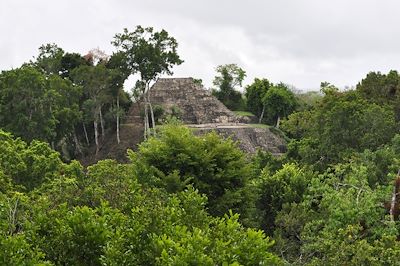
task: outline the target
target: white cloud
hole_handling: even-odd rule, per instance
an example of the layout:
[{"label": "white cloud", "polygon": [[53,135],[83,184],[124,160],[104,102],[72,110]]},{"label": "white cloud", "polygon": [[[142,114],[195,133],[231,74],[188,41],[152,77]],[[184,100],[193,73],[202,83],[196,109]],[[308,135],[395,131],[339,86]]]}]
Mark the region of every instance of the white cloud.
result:
[{"label": "white cloud", "polygon": [[370,71],[376,70],[385,71],[400,68],[400,54],[398,50],[400,43],[400,18],[397,13],[400,7],[400,2],[393,0],[380,1],[376,0],[342,0],[332,1],[310,0],[283,0],[279,1],[265,0],[232,1],[224,0],[214,1],[208,0],[198,1],[176,0],[167,1],[157,0],[142,1],[115,0],[58,1],[42,0],[31,1],[13,0],[2,0],[0,4],[0,69],[7,69],[17,67],[37,54],[37,48],[43,43],[54,42],[67,51],[84,53],[97,46],[111,54],[113,48],[110,42],[115,34],[125,27],[132,29],[137,25],[152,26],[158,29],[164,28],[179,41],[179,52],[186,63],[175,68],[175,76],[194,76],[203,79],[207,86],[211,86],[211,82],[215,74],[215,67],[220,64],[236,63],[247,71],[248,77],[245,82],[250,83],[254,77],[264,77],[276,82],[281,81],[292,84],[299,88],[318,88],[320,82],[327,80],[339,86],[354,85]]}]

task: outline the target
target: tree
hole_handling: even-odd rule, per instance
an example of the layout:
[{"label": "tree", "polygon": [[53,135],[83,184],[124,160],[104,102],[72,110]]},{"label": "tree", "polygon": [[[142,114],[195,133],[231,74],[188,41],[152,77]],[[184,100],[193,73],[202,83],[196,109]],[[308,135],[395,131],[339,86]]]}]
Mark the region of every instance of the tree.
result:
[{"label": "tree", "polygon": [[368,73],[366,77],[362,81],[357,84],[356,90],[361,93],[362,96],[371,101],[378,104],[390,104],[394,102],[399,99],[400,95],[400,77],[397,71],[392,70],[387,74],[383,74],[379,72],[372,72]]},{"label": "tree", "polygon": [[68,78],[71,79],[70,75],[72,70],[82,65],[90,65],[90,62],[89,62],[81,55],[77,53],[65,53],[63,57],[61,59],[61,63],[60,76],[64,78]]},{"label": "tree", "polygon": [[155,122],[153,110],[150,100],[150,83],[158,78],[162,74],[172,75],[172,67],[175,65],[179,65],[183,62],[177,53],[177,49],[178,45],[175,38],[171,37],[164,29],[158,32],[154,31],[152,27],[143,28],[142,26],[137,26],[133,32],[129,32],[125,27],[123,33],[116,34],[112,43],[116,47],[118,52],[122,52],[125,56],[128,67],[132,74],[139,73],[140,75],[141,86],[138,87],[143,95],[144,106],[145,110],[144,114],[145,136],[146,137],[150,136],[149,115],[148,108],[150,111],[153,129],[155,133]]},{"label": "tree", "polygon": [[382,205],[390,188],[385,186],[378,186],[375,190],[368,185],[368,175],[367,168],[361,165],[350,163],[338,165],[312,180],[309,191],[302,204],[313,210],[313,214],[303,227],[301,234],[303,256],[310,259],[312,265],[340,265],[346,263],[357,265],[392,264],[393,260],[399,253],[399,245],[395,238],[398,234],[395,223],[389,221],[389,216],[385,214],[385,210]]},{"label": "tree", "polygon": [[[74,150],[70,151],[76,155],[82,153],[81,144],[80,144],[77,136],[76,127],[82,120],[82,113],[79,107],[79,103],[83,92],[81,86],[76,86],[68,79],[62,78],[58,75],[49,75],[47,78],[48,85],[50,89],[48,95],[51,100],[51,111],[56,119],[55,136],[53,140],[57,145],[52,144],[53,148],[60,148],[59,150],[69,151],[69,148],[74,147]],[[70,158],[69,153],[67,154],[63,153],[64,158]]]},{"label": "tree", "polygon": [[50,262],[45,260],[45,254],[41,251],[35,247],[29,244],[24,234],[18,234],[14,236],[1,237],[0,242],[0,263],[3,265],[52,265]]},{"label": "tree", "polygon": [[118,52],[113,54],[108,61],[106,67],[113,70],[114,74],[110,83],[110,93],[116,101],[116,107],[114,111],[116,119],[116,130],[117,142],[119,145],[120,141],[119,130],[120,117],[123,112],[120,108],[120,97],[124,94],[123,87],[124,82],[128,77],[130,75],[130,71],[126,63],[126,58],[122,52]]},{"label": "tree", "polygon": [[[189,129],[182,126],[172,125],[167,125],[157,138],[153,137],[140,145],[137,155],[136,163],[147,167],[136,166],[141,172],[138,177],[145,179],[148,182],[152,182],[167,188],[171,193],[182,189],[188,184],[193,184],[201,193],[205,193],[208,196],[210,213],[214,215],[221,215],[225,213],[230,209],[238,210],[243,206],[239,203],[244,196],[243,189],[251,175],[250,165],[247,163],[243,153],[235,144],[232,140],[224,140],[215,133],[211,133],[201,137],[196,137]],[[153,176],[148,175],[150,169],[157,169]]]},{"label": "tree", "polygon": [[51,149],[47,143],[42,142],[35,140],[28,144],[19,138],[14,138],[12,134],[0,130],[0,172],[7,177],[10,178],[14,185],[18,185],[23,190],[31,190],[56,177],[63,168],[64,166],[59,157],[58,153]]},{"label": "tree", "polygon": [[39,54],[36,60],[33,64],[36,66],[45,73],[48,74],[56,74],[58,75],[61,69],[61,62],[64,55],[64,50],[53,43],[54,44],[50,44],[42,45],[39,49]]},{"label": "tree", "polygon": [[265,104],[263,104],[263,99],[269,88],[274,85],[271,83],[266,79],[261,79],[255,78],[254,82],[250,85],[245,88],[246,92],[245,91],[247,109],[259,118],[259,123],[261,123],[263,119],[265,110]]},{"label": "tree", "polygon": [[356,87],[356,91],[360,93],[362,97],[370,102],[375,103],[381,105],[387,105],[392,106],[395,112],[397,121],[400,121],[400,76],[397,71],[392,70],[387,74],[382,74],[379,72],[372,72],[368,73],[366,77],[362,81],[358,83]]},{"label": "tree", "polygon": [[278,257],[272,254],[269,250],[273,244],[264,234],[261,230],[257,231],[252,229],[245,230],[238,221],[239,216],[230,214],[231,216],[225,215],[225,218],[215,219],[211,224],[213,229],[209,230],[203,230],[195,228],[193,231],[185,230],[185,228],[175,227],[175,232],[169,236],[165,235],[161,236],[157,242],[159,250],[162,250],[161,255],[156,261],[162,265],[189,265],[198,263],[202,265],[281,265],[282,263]]},{"label": "tree", "polygon": [[301,202],[309,182],[313,174],[304,169],[300,169],[298,165],[292,164],[286,164],[274,174],[272,174],[266,169],[262,172],[260,177],[261,179],[259,186],[260,190],[260,196],[258,204],[259,206],[259,210],[262,214],[262,228],[271,235],[275,225],[274,222],[278,212],[282,209],[285,204],[297,203]]},{"label": "tree", "polygon": [[235,64],[228,64],[224,65],[221,65],[216,68],[216,72],[219,74],[214,78],[213,84],[217,89],[213,93],[222,103],[230,109],[235,110],[242,108],[242,97],[241,93],[236,90],[238,86],[241,86],[243,80],[246,76],[246,72]]},{"label": "tree", "polygon": [[308,91],[304,92],[301,92],[295,93],[295,95],[299,103],[299,105],[297,109],[297,111],[309,110],[315,108],[320,100],[323,98],[323,94],[319,91]]},{"label": "tree", "polygon": [[88,111],[91,115],[91,120],[93,121],[93,125],[96,148],[96,155],[99,150],[99,134],[98,125],[100,121],[102,132],[101,130],[102,138],[104,138],[105,131],[102,110],[103,105],[107,102],[108,95],[107,90],[112,74],[110,70],[106,68],[104,64],[100,63],[95,66],[88,66],[84,65],[77,68],[73,70],[71,74],[75,82],[80,85],[83,86],[85,95],[87,100],[83,103],[87,113]]},{"label": "tree", "polygon": [[268,117],[276,122],[275,124],[278,129],[281,118],[287,117],[291,112],[293,112],[297,104],[296,99],[294,95],[287,87],[287,86],[281,83],[276,86],[271,87],[266,93],[262,99],[263,103],[266,107],[267,113],[268,113]]},{"label": "tree", "polygon": [[44,74],[34,67],[28,66],[24,66],[20,68],[8,71],[3,71],[0,76],[0,126],[5,129],[12,132],[16,135],[21,137],[28,142],[35,139],[51,142],[56,138],[56,128],[57,122],[53,109],[58,107],[54,105],[54,93],[56,93],[56,88],[49,87],[49,81]]},{"label": "tree", "polygon": [[302,136],[298,141],[293,141],[289,146],[289,153],[296,150],[298,159],[312,164],[316,167],[325,167],[329,164],[338,162],[356,152],[360,152],[366,149],[375,150],[390,141],[398,130],[398,124],[396,123],[393,109],[387,106],[380,106],[362,99],[358,93],[354,91],[342,92],[335,90],[329,90],[315,110],[306,111],[290,116],[288,121],[283,123],[283,129],[288,130],[291,135]]}]

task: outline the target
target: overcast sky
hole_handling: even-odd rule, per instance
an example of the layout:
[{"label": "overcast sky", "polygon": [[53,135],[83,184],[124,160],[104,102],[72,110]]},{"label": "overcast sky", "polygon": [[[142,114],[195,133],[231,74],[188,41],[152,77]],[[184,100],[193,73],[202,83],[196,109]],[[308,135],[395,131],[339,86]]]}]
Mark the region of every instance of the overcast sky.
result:
[{"label": "overcast sky", "polygon": [[340,87],[356,85],[369,71],[377,71],[386,72],[391,69],[400,69],[400,0],[248,0],[244,1],[234,0],[139,0],[0,0],[0,70],[18,67],[38,54],[38,47],[42,44],[54,42],[66,51],[84,53],[97,46],[111,55],[113,48],[110,43],[116,33],[122,32],[123,28],[134,29],[136,25],[152,26],[157,30],[164,29],[177,39],[179,45],[178,51],[185,63],[174,68],[174,77],[189,77],[202,78],[206,87],[211,87],[216,65],[236,63],[248,73],[244,84],[250,84],[255,77],[267,78],[273,82],[285,82],[301,89],[318,89],[321,81],[328,81]]}]

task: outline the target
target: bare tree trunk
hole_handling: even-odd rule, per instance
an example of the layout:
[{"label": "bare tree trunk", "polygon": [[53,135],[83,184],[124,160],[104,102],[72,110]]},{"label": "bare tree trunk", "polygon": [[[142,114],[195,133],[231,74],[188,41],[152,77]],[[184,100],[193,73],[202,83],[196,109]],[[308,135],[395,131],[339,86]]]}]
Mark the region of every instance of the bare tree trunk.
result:
[{"label": "bare tree trunk", "polygon": [[264,114],[265,110],[265,105],[263,105],[262,113],[261,114],[259,120],[259,124],[261,124]]},{"label": "bare tree trunk", "polygon": [[279,128],[280,122],[281,118],[280,120],[280,116],[278,116],[276,124],[276,128]]},{"label": "bare tree trunk", "polygon": [[11,203],[8,199],[9,210],[8,219],[9,233],[10,235],[14,234],[16,230],[17,218],[17,211],[19,200],[18,198],[17,198],[13,207],[12,208]]},{"label": "bare tree trunk", "polygon": [[148,116],[148,114],[147,107],[148,109],[147,103],[147,99],[145,95],[144,96],[144,139],[148,139],[147,138],[149,134]]},{"label": "bare tree trunk", "polygon": [[82,149],[75,131],[75,128],[74,130],[73,137],[75,145],[75,149],[76,153],[78,153],[82,155],[83,155]]},{"label": "bare tree trunk", "polygon": [[396,205],[397,199],[397,194],[399,193],[400,177],[400,171],[399,169],[397,176],[395,180],[392,197],[391,202],[390,213],[389,211],[390,217],[390,219],[393,223],[395,220]]},{"label": "bare tree trunk", "polygon": [[394,185],[392,197],[391,202],[390,213],[389,211],[390,215],[390,219],[393,223],[395,219],[394,218],[395,206],[397,193],[396,192],[396,185]]},{"label": "bare tree trunk", "polygon": [[99,109],[99,113],[101,128],[102,132],[101,133],[101,137],[102,141],[104,141],[105,133],[104,121],[103,119],[101,107]]},{"label": "bare tree trunk", "polygon": [[94,129],[95,140],[96,148],[96,156],[98,153],[99,149],[98,134],[99,136],[98,131],[98,123],[97,119],[98,121],[97,114],[96,116],[93,123]]},{"label": "bare tree trunk", "polygon": [[156,135],[155,120],[154,114],[150,99],[150,93],[149,89],[147,93],[148,95],[148,102],[150,109],[151,119],[152,123],[153,133],[154,137]]},{"label": "bare tree trunk", "polygon": [[85,136],[85,138],[88,146],[90,144],[87,132],[86,127],[84,122],[82,123]]},{"label": "bare tree trunk", "polygon": [[120,142],[119,125],[119,93],[117,96],[117,107],[116,122],[116,126],[117,140],[118,145]]}]

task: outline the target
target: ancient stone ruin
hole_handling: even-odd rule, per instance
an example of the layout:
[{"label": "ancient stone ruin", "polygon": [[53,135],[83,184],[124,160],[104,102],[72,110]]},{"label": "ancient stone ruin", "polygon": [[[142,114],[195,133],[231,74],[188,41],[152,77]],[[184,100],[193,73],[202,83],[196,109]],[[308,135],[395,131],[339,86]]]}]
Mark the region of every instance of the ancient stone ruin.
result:
[{"label": "ancient stone ruin", "polygon": [[211,94],[211,92],[205,89],[200,85],[194,82],[193,78],[161,78],[153,85],[150,91],[150,97],[152,105],[161,105],[166,112],[171,113],[174,108],[177,108],[182,111],[181,119],[183,123],[188,124],[228,123],[238,123],[242,120],[238,117]]},{"label": "ancient stone ruin", "polygon": [[[196,134],[203,134],[211,131],[215,131],[219,134],[225,137],[230,137],[234,140],[239,142],[239,147],[248,153],[253,153],[260,149],[268,151],[275,155],[282,154],[286,149],[286,143],[284,139],[271,131],[269,128],[260,128],[249,123],[250,118],[244,117],[238,117],[211,94],[212,93],[200,85],[195,83],[193,78],[160,78],[152,87],[150,91],[150,99],[153,106],[161,106],[166,114],[172,113],[178,109],[180,113],[180,118],[184,124],[194,129]],[[126,159],[126,148],[136,149],[137,145],[143,140],[143,120],[141,116],[141,103],[133,103],[131,108],[120,128],[120,137],[121,141],[118,145],[114,133],[110,135],[101,146],[99,154],[94,158],[88,158],[87,165],[101,159],[114,158],[122,161]]]},{"label": "ancient stone ruin", "polygon": [[239,146],[247,152],[254,153],[258,148],[269,151],[274,154],[280,154],[284,152],[286,148],[286,142],[279,136],[275,134],[268,128],[259,128],[249,124],[250,119],[246,117],[238,117],[211,94],[211,92],[200,85],[195,83],[193,78],[161,78],[151,87],[150,98],[153,105],[161,105],[166,113],[171,113],[174,108],[178,108],[182,112],[181,119],[184,124],[195,129],[198,134],[209,132],[213,130],[225,137],[230,137],[239,142]]}]

